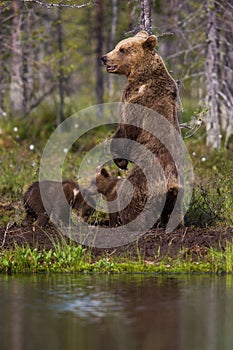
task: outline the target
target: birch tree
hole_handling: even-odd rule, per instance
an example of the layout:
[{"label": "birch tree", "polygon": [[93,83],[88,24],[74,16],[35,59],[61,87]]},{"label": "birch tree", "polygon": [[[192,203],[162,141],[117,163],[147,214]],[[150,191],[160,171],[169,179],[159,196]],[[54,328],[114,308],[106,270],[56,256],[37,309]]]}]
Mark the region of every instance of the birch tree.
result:
[{"label": "birch tree", "polygon": [[207,145],[214,148],[219,149],[221,145],[221,141],[220,134],[221,136],[220,123],[220,104],[219,93],[220,89],[219,80],[219,38],[219,34],[217,26],[217,5],[215,0],[207,0],[207,23],[206,40],[207,44],[206,49],[206,60],[205,64],[206,82],[206,103],[209,109],[206,119],[207,141],[206,140]]},{"label": "birch tree", "polygon": [[[189,0],[181,2],[177,2],[178,7],[175,8],[176,21],[169,29],[174,35],[176,47],[170,55],[166,58],[169,62],[176,70],[176,76],[179,77],[183,86],[182,90],[189,90],[189,96],[197,100],[197,107],[203,106],[204,111],[207,106],[208,111],[204,120],[206,128],[206,144],[211,148],[218,149],[223,146],[229,148],[233,138],[233,41],[232,33],[233,31],[233,7],[231,3],[223,0],[209,0],[193,2]],[[165,17],[161,23],[156,17],[156,23],[162,31],[168,29]],[[172,20],[169,23],[171,26]]]},{"label": "birch tree", "polygon": [[6,81],[6,70],[4,58],[4,44],[5,38],[3,32],[4,34],[3,26],[4,28],[3,19],[3,8],[1,8],[0,13],[0,43],[1,41],[0,50],[0,117],[6,118],[7,116],[6,111],[5,113],[4,102],[5,91]]},{"label": "birch tree", "polygon": [[[112,50],[115,44],[116,33],[117,23],[118,5],[118,0],[112,0],[112,21],[110,37],[109,50]],[[109,85],[109,94],[110,100],[113,96],[114,90],[114,79],[113,75],[110,74],[108,77]]]},{"label": "birch tree", "polygon": [[23,88],[24,104],[23,108],[24,110],[24,114],[30,112],[34,91],[34,81],[35,75],[34,68],[34,64],[36,57],[34,46],[34,42],[32,34],[32,28],[34,28],[34,23],[36,19],[32,10],[28,10],[24,15],[22,27],[22,31],[26,37],[21,44],[23,55],[23,69],[22,74]]},{"label": "birch tree", "polygon": [[232,36],[233,30],[233,8],[230,3],[226,3],[224,7],[221,8],[221,15],[222,21],[226,26],[219,25],[222,30],[222,34],[220,40],[220,67],[223,67],[220,71],[220,82],[221,84],[219,94],[221,102],[221,126],[225,134],[225,140],[224,144],[225,148],[230,148],[233,152],[233,40]]},{"label": "birch tree", "polygon": [[141,12],[140,19],[140,29],[143,30],[147,31],[150,36],[152,34],[151,27],[151,0],[140,0],[140,8]]},{"label": "birch tree", "polygon": [[102,113],[102,107],[104,91],[104,84],[103,77],[102,64],[100,59],[102,55],[103,49],[103,9],[103,1],[101,0],[97,0],[96,3],[96,56],[96,67],[95,65],[96,71],[96,94],[97,104],[99,104],[100,105],[97,111],[98,117],[100,117]]},{"label": "birch tree", "polygon": [[207,20],[206,49],[207,51],[205,69],[206,75],[206,102],[209,109],[207,119],[206,117],[207,145],[211,147],[211,148],[220,149],[223,137],[225,134],[225,140],[224,144],[226,148],[231,147],[230,144],[232,142],[233,132],[233,90],[232,86],[233,82],[233,63],[232,65],[233,51],[232,33],[233,27],[232,23],[233,18],[230,4],[220,0],[207,0]]},{"label": "birch tree", "polygon": [[63,54],[64,56],[63,47],[63,35],[62,14],[62,8],[58,7],[57,28],[57,39],[59,55],[58,65],[59,63],[58,76],[58,87],[59,99],[59,103],[56,122],[57,126],[64,120],[64,69]]},{"label": "birch tree", "polygon": [[22,77],[23,69],[23,55],[21,31],[22,25],[22,19],[23,21],[21,10],[21,0],[13,0],[12,3],[13,17],[11,31],[12,29],[12,41],[11,45],[12,49],[11,68],[10,96],[11,110],[14,116],[23,116],[24,106],[23,81]]}]

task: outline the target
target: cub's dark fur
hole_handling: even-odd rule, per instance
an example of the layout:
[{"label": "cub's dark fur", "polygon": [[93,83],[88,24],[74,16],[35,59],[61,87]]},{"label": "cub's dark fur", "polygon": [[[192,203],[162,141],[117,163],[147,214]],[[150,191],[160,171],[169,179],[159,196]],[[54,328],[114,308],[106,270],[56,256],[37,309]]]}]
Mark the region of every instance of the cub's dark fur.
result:
[{"label": "cub's dark fur", "polygon": [[[70,209],[73,208],[77,210],[82,207],[81,216],[85,222],[93,212],[95,205],[94,201],[90,198],[92,206],[86,203],[79,187],[78,183],[71,180],[66,180],[61,182],[53,181],[34,182],[24,194],[24,206],[27,214],[24,223],[36,220],[38,225],[43,227],[47,224],[51,214],[56,221],[60,220],[66,224],[68,224],[70,219]],[[41,190],[43,193],[43,202],[41,196]],[[66,201],[63,199],[65,195]]]}]

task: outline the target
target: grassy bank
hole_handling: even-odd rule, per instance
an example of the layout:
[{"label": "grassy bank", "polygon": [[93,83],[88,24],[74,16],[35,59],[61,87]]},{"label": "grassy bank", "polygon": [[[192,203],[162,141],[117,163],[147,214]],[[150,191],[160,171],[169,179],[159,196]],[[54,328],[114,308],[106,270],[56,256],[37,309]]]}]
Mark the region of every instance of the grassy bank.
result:
[{"label": "grassy bank", "polygon": [[0,273],[20,273],[24,272],[36,273],[40,272],[91,273],[183,273],[212,273],[216,274],[223,273],[233,273],[233,243],[227,243],[225,251],[218,251],[211,248],[203,259],[194,259],[185,256],[183,251],[175,258],[165,257],[152,260],[145,260],[139,254],[137,259],[133,259],[125,256],[115,257],[104,253],[100,258],[96,259],[92,254],[91,250],[75,245],[63,242],[61,243],[55,243],[53,249],[39,251],[37,247],[32,249],[28,246],[22,247],[15,245],[14,249],[0,251]]}]

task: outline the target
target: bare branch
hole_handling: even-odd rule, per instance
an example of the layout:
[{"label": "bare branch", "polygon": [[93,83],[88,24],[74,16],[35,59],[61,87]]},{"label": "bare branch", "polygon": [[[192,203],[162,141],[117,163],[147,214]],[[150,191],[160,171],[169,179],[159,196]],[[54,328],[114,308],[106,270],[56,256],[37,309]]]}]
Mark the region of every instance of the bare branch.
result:
[{"label": "bare branch", "polygon": [[38,99],[31,104],[27,112],[28,113],[29,113],[34,109],[48,96],[55,90],[55,86],[52,86],[49,90],[45,92],[39,97],[38,98]]},{"label": "bare branch", "polygon": [[185,75],[186,76],[182,77],[182,81],[186,81],[187,80],[196,77],[194,78],[198,77],[206,75],[205,74],[203,71],[201,72],[193,73],[189,74],[185,74]]},{"label": "bare branch", "polygon": [[230,102],[230,110],[232,110],[233,104],[233,97],[231,91],[230,92],[229,87],[228,85],[225,81],[223,82],[222,83],[227,94],[228,101]]},{"label": "bare branch", "polygon": [[43,1],[37,0],[21,0],[25,3],[29,3],[30,2],[35,3],[39,5],[47,8],[48,9],[52,8],[53,7],[60,7],[73,8],[77,8],[79,9],[93,4],[93,0],[86,3],[80,5],[72,4],[54,3],[44,3]]},{"label": "bare branch", "polygon": [[158,33],[157,38],[160,38],[164,36],[174,36],[174,33],[172,32],[165,32],[160,34],[159,35]]},{"label": "bare branch", "polygon": [[167,58],[169,59],[174,58],[183,54],[186,54],[193,51],[202,46],[203,46],[203,43],[202,43],[192,46],[189,47],[191,48],[183,50],[176,53],[168,56]]},{"label": "bare branch", "polygon": [[180,124],[182,129],[182,127],[190,130],[184,135],[184,139],[191,137],[200,129],[203,123],[203,120],[205,116],[206,112],[204,109],[197,118],[197,116],[193,116],[190,122],[181,124]]},{"label": "bare branch", "polygon": [[222,96],[222,98],[225,102],[228,107],[231,108],[232,108],[231,104],[228,99],[226,95],[220,91],[219,90],[218,94],[221,98]]},{"label": "bare branch", "polygon": [[193,18],[198,18],[196,17],[200,14],[198,13],[202,14],[203,10],[204,6],[205,8],[205,3],[204,1],[196,11],[193,11],[189,14],[191,15],[186,16],[186,18],[181,20],[183,21],[181,22],[180,20],[178,24],[180,29],[187,26],[191,21],[192,23]]},{"label": "bare branch", "polygon": [[7,226],[6,227],[6,231],[5,229],[3,240],[0,246],[0,249],[4,247],[6,239],[6,236],[10,227],[13,226],[14,223],[8,222]]}]

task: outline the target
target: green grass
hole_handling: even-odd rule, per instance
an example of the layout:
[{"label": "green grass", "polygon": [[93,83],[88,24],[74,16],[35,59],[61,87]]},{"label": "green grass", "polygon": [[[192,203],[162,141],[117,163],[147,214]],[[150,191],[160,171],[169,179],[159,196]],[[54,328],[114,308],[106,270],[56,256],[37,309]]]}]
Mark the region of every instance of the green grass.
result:
[{"label": "green grass", "polygon": [[165,257],[147,261],[138,255],[138,259],[126,258],[125,256],[119,257],[109,256],[107,253],[98,259],[92,256],[91,250],[64,241],[61,243],[54,243],[53,249],[48,250],[42,249],[40,252],[37,247],[31,248],[27,246],[22,247],[15,245],[14,249],[8,250],[0,250],[0,273],[22,273],[28,272],[32,273],[45,272],[50,273],[54,272],[71,273],[157,273],[161,274],[166,273],[172,274],[177,273],[183,274],[200,273],[211,273],[215,274],[224,273],[233,273],[233,244],[228,242],[225,251],[218,251],[210,248],[205,257],[198,261],[194,260],[190,257],[185,258],[182,251],[176,258]]}]

